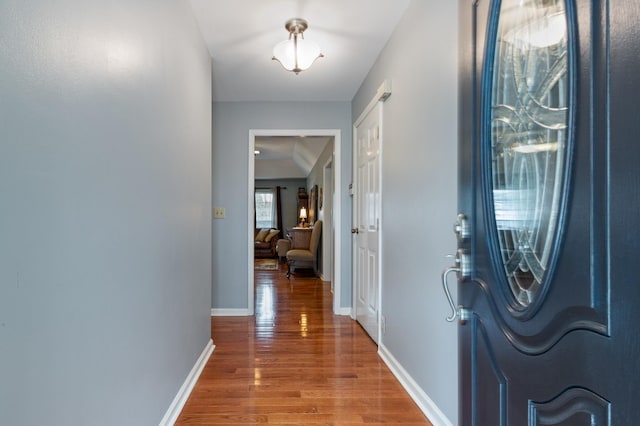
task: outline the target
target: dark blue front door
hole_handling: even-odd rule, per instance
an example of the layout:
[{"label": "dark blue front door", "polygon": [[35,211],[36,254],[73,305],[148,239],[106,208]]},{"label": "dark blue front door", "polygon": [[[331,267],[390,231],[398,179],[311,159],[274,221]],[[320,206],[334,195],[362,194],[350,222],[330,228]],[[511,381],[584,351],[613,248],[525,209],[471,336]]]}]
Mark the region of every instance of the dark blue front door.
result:
[{"label": "dark blue front door", "polygon": [[459,206],[464,232],[458,234],[459,258],[464,266],[457,289],[463,319],[459,324],[461,405],[460,424],[481,426],[510,425],[640,425],[640,332],[638,328],[640,297],[640,152],[640,3],[632,0],[460,0],[460,115]]}]

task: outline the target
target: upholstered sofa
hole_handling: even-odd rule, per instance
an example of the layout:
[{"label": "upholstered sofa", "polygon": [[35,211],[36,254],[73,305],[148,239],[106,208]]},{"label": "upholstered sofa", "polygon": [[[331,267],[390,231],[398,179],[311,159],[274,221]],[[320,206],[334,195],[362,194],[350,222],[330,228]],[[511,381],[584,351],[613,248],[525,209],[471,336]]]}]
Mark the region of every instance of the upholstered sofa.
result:
[{"label": "upholstered sofa", "polygon": [[269,228],[264,228],[262,229],[255,229],[254,238],[254,257],[258,258],[261,257],[275,257],[277,253],[276,250],[276,244],[279,238],[280,230]]}]

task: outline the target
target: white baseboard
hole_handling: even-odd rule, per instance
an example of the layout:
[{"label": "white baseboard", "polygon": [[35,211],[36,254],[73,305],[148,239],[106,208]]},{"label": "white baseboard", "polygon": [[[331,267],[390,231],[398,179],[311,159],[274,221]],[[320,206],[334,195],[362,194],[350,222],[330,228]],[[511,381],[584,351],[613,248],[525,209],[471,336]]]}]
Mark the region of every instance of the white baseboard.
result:
[{"label": "white baseboard", "polygon": [[252,314],[246,309],[211,309],[211,316],[251,316]]},{"label": "white baseboard", "polygon": [[351,308],[347,307],[341,307],[335,312],[333,312],[337,315],[351,316]]},{"label": "white baseboard", "polygon": [[211,338],[190,372],[164,416],[160,422],[159,426],[172,426],[177,420],[201,373],[204,367],[209,359],[215,347]]},{"label": "white baseboard", "polygon": [[384,345],[380,345],[378,352],[380,356],[414,401],[428,418],[434,426],[453,426],[452,423],[407,372],[386,348]]}]

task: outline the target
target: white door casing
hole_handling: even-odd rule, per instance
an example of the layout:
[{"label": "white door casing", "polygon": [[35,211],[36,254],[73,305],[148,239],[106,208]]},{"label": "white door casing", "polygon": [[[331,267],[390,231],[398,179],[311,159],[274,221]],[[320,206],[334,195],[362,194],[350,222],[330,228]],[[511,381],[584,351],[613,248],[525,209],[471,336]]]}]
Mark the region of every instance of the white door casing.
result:
[{"label": "white door casing", "polygon": [[[342,225],[341,218],[342,203],[340,195],[341,175],[341,151],[342,147],[341,138],[341,131],[337,129],[286,129],[282,130],[276,129],[251,129],[249,133],[248,150],[248,188],[247,192],[248,200],[247,231],[247,309],[236,310],[236,315],[249,316],[254,314],[254,273],[253,269],[254,253],[253,237],[254,233],[254,204],[255,157],[254,153],[255,145],[255,138],[263,136],[328,136],[333,137],[334,144],[333,163],[334,170],[333,179],[333,187],[329,191],[334,194],[333,203],[333,221],[334,231],[338,236]],[[349,315],[348,308],[345,314],[345,309],[341,307],[341,254],[341,238],[334,238],[333,263],[334,280],[332,285],[334,289],[333,300],[333,312],[338,315]]]},{"label": "white door casing", "polygon": [[320,215],[323,219],[323,231],[322,235],[323,243],[323,253],[322,280],[331,282],[331,291],[334,292],[334,283],[332,263],[334,242],[333,211],[333,191],[330,189],[333,188],[333,156],[324,164],[323,171],[323,190],[318,201],[321,201]]}]

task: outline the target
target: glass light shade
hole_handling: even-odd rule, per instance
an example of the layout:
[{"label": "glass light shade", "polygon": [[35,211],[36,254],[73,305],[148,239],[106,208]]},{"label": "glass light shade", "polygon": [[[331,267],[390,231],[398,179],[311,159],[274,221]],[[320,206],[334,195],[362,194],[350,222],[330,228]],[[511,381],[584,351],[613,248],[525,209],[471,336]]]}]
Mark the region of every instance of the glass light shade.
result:
[{"label": "glass light shade", "polygon": [[289,39],[281,42],[276,45],[273,50],[273,59],[277,60],[286,70],[298,73],[307,69],[313,64],[316,59],[323,56],[318,45],[311,41],[307,41],[303,38],[295,34]]},{"label": "glass light shade", "polygon": [[306,219],[307,217],[307,212],[305,208],[303,208],[305,207],[301,208],[300,213],[300,218],[302,219]]}]

